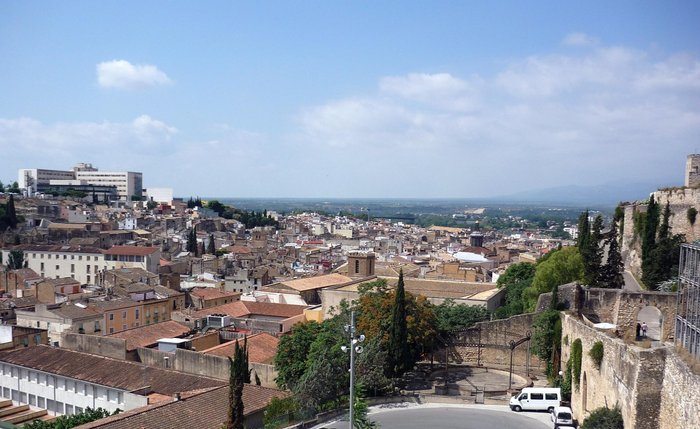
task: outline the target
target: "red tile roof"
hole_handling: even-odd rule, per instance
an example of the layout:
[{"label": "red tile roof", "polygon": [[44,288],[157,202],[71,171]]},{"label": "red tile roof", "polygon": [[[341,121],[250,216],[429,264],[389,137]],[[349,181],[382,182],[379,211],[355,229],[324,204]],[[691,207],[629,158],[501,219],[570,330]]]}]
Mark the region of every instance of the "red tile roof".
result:
[{"label": "red tile roof", "polygon": [[[228,414],[228,385],[218,388],[208,389],[190,396],[184,395],[180,401],[161,402],[149,405],[102,419],[76,427],[76,429],[210,429],[219,429],[225,426]],[[246,384],[243,390],[244,413],[246,417],[263,410],[274,397],[286,397],[290,394],[284,391]]]},{"label": "red tile roof", "polygon": [[160,338],[175,338],[190,332],[191,328],[173,320],[144,326],[119,332],[114,334],[109,335],[109,337],[122,339],[126,340],[126,347],[127,351],[135,350],[140,347],[146,347],[155,344]]},{"label": "red tile roof", "polygon": [[[247,343],[250,362],[268,364],[273,362],[279,342],[279,338],[267,333],[258,333],[247,337]],[[242,347],[244,340],[240,339],[218,345],[209,349],[201,351],[202,353],[220,356],[232,357],[235,349],[236,341]]]},{"label": "red tile roof", "polygon": [[101,251],[102,253],[110,255],[142,256],[150,255],[160,250],[158,247],[132,246],[114,246],[109,249]]},{"label": "red tile roof", "polygon": [[302,314],[307,307],[302,305],[297,305],[270,303],[247,301],[238,301],[230,303],[216,306],[194,312],[192,316],[198,318],[203,318],[209,315],[216,314],[225,314],[234,317],[245,317],[251,315],[258,315],[289,318]]},{"label": "red tile roof", "polygon": [[195,296],[204,300],[211,300],[220,298],[233,297],[238,297],[242,294],[239,292],[227,291],[223,291],[219,289],[215,288],[193,288],[190,292],[190,294]]}]

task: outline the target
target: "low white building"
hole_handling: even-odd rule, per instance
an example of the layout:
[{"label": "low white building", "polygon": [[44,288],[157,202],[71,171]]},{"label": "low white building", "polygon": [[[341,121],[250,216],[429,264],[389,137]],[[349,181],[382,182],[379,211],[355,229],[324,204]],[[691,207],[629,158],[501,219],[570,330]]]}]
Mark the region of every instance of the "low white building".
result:
[{"label": "low white building", "polygon": [[28,405],[32,408],[45,409],[50,415],[77,414],[89,407],[95,409],[100,407],[113,413],[116,409],[128,411],[148,404],[148,395],[153,393],[170,396],[180,393],[225,385],[223,381],[148,366],[138,363],[40,345],[11,351],[0,355],[0,387],[2,397],[13,400],[13,405]]}]

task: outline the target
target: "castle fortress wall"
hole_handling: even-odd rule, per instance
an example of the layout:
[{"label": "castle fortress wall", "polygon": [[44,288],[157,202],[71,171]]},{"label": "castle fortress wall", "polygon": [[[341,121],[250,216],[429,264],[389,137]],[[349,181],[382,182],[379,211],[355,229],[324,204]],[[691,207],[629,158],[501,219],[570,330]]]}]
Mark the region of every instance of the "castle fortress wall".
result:
[{"label": "castle fortress wall", "polygon": [[[700,212],[700,188],[670,188],[666,190],[660,190],[653,193],[655,200],[659,203],[661,215],[667,202],[669,203],[671,214],[669,222],[672,234],[684,234],[687,242],[692,242],[700,239],[700,214],[698,214],[696,222],[692,225],[688,218],[688,209],[693,207]],[[627,203],[624,207],[624,224],[622,252],[626,267],[637,275],[641,275],[641,238],[634,234],[634,212],[646,213],[647,204],[641,202]]]}]

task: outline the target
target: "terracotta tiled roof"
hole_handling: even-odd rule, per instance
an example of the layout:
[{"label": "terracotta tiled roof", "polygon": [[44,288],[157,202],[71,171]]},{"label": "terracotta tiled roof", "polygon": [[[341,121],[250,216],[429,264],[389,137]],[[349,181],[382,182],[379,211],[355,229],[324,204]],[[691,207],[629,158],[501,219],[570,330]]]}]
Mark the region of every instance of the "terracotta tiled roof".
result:
[{"label": "terracotta tiled roof", "polygon": [[[201,429],[218,429],[224,426],[228,416],[228,386],[223,386],[198,393],[188,397],[184,395],[180,401],[162,402],[132,410],[76,427],[76,429],[188,429],[194,428]],[[286,397],[290,393],[279,390],[246,384],[243,390],[244,416],[249,416],[264,409],[274,397]]]},{"label": "terracotta tiled roof", "polygon": [[98,254],[103,253],[101,249],[95,247],[85,246],[52,245],[21,244],[12,247],[8,250],[21,250],[25,252],[52,252],[67,253]]},{"label": "terracotta tiled roof", "polygon": [[240,245],[233,245],[225,248],[225,250],[233,254],[246,254],[251,253],[251,249],[249,247]]},{"label": "terracotta tiled roof", "polygon": [[306,306],[283,304],[246,301],[238,301],[205,309],[192,313],[192,316],[196,318],[203,318],[209,315],[216,314],[225,314],[234,317],[245,317],[253,314],[258,315],[270,316],[288,318],[302,314],[307,307]]},{"label": "terracotta tiled roof", "polygon": [[332,274],[310,277],[303,278],[281,282],[282,285],[297,291],[306,291],[316,289],[320,289],[326,287],[339,285],[353,281],[353,279],[344,275],[336,273]]},{"label": "terracotta tiled roof", "polygon": [[156,247],[134,246],[114,246],[109,249],[101,251],[105,254],[114,255],[141,256],[150,255],[160,250]]},{"label": "terracotta tiled roof", "polygon": [[209,300],[221,298],[232,297],[236,297],[242,294],[239,292],[225,291],[215,288],[193,288],[190,292],[190,294],[204,300]]},{"label": "terracotta tiled roof", "polygon": [[24,367],[119,389],[130,391],[141,389],[148,386],[152,392],[171,395],[176,393],[224,385],[224,381],[144,365],[140,363],[109,358],[100,356],[41,345],[0,353],[0,361],[10,363]]},{"label": "terracotta tiled roof", "polygon": [[192,331],[190,327],[175,321],[164,321],[166,322],[157,323],[123,331],[109,335],[109,337],[122,339],[126,340],[126,347],[127,351],[131,351],[141,347],[146,347],[155,344],[160,338],[174,338]]},{"label": "terracotta tiled roof", "polygon": [[[267,333],[259,333],[247,337],[247,343],[250,362],[268,364],[273,362],[279,342],[279,338]],[[242,347],[244,340],[240,339],[232,341],[201,351],[205,354],[211,354],[219,356],[223,356],[232,357],[234,353],[236,341]]]}]

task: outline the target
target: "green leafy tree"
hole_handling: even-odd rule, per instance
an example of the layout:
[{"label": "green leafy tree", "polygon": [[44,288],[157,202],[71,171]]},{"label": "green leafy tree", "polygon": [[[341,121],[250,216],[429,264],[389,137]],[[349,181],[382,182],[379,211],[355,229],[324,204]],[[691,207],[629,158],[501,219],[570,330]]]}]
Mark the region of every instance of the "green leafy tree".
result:
[{"label": "green leafy tree", "polygon": [[392,309],[392,320],[389,332],[389,343],[388,350],[387,375],[393,378],[401,377],[404,373],[412,367],[413,363],[408,342],[407,317],[405,301],[405,289],[402,269],[399,274],[398,284],[396,289],[394,306]]},{"label": "green leafy tree", "polygon": [[577,247],[568,247],[557,251],[545,261],[537,265],[535,275],[531,286],[525,289],[523,295],[526,305],[527,311],[534,311],[536,306],[539,295],[543,293],[551,292],[555,286],[582,279],[584,274],[584,268],[582,259]]},{"label": "green leafy tree", "polygon": [[613,219],[608,237],[606,241],[606,245],[608,249],[606,264],[603,266],[601,276],[601,287],[620,289],[624,286],[624,280],[623,276],[624,264],[619,248],[619,242],[617,236],[617,223],[615,219]]},{"label": "green leafy tree", "polygon": [[278,372],[276,383],[280,388],[286,388],[294,391],[304,374],[307,368],[307,359],[311,346],[321,329],[321,325],[313,321],[294,325],[289,335],[282,336],[279,342],[277,352],[274,359],[275,367]]},{"label": "green leafy tree", "polygon": [[304,403],[317,409],[327,403],[336,401],[342,396],[348,394],[349,376],[349,355],[343,352],[341,348],[348,340],[344,327],[349,321],[345,314],[326,320],[321,324],[321,328],[311,345],[306,360],[306,370],[296,386],[294,391]]},{"label": "green leafy tree", "polygon": [[439,305],[434,307],[434,313],[437,320],[437,326],[441,333],[448,334],[457,330],[467,328],[472,326],[477,322],[484,321],[489,319],[489,313],[483,306],[471,306],[464,304],[455,304],[453,299],[448,299]]},{"label": "green leafy tree", "polygon": [[119,408],[112,413],[102,408],[93,409],[88,406],[82,413],[70,415],[59,416],[49,421],[35,420],[31,422],[22,424],[24,429],[70,429],[79,426],[114,415],[118,414],[122,411]]},{"label": "green leafy tree", "polygon": [[506,288],[505,304],[497,309],[495,314],[497,318],[505,318],[524,313],[524,307],[523,294],[526,289],[531,286],[535,275],[536,269],[535,265],[528,263],[516,263],[507,268],[504,274],[500,276],[497,282],[499,288]]},{"label": "green leafy tree", "polygon": [[582,363],[582,355],[583,351],[582,344],[581,340],[577,338],[572,344],[571,349],[572,371],[572,376],[574,384],[577,390],[580,382]]},{"label": "green leafy tree", "polygon": [[585,420],[581,426],[581,429],[624,429],[624,423],[621,411],[618,405],[612,408],[603,407],[593,410]]},{"label": "green leafy tree", "polygon": [[662,220],[658,230],[658,240],[651,254],[651,262],[647,266],[648,272],[646,276],[645,284],[651,288],[657,288],[659,284],[673,277],[678,271],[678,263],[680,251],[680,244],[686,239],[681,235],[675,235],[671,236],[669,221],[670,215],[670,205],[667,203],[664,209]]},{"label": "green leafy tree", "polygon": [[544,361],[549,361],[552,356],[556,333],[555,328],[556,322],[560,320],[560,315],[558,311],[549,309],[538,314],[535,318],[532,329],[531,346],[531,352]]}]

